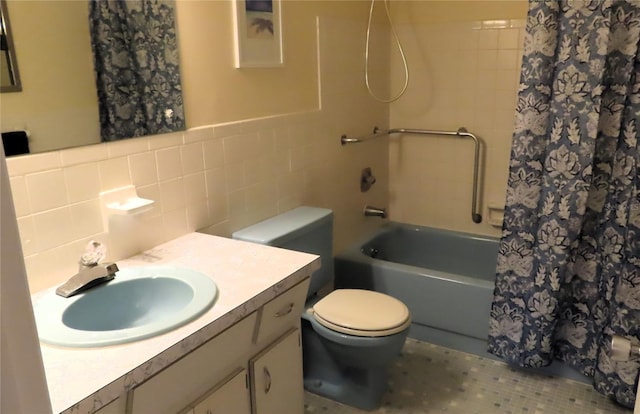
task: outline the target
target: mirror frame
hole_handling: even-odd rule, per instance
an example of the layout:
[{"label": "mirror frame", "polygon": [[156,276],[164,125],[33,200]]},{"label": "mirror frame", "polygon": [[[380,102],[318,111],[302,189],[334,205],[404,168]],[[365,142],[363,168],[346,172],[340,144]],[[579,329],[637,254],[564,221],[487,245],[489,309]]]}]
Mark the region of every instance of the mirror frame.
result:
[{"label": "mirror frame", "polygon": [[7,51],[9,63],[9,70],[12,80],[12,85],[6,86],[0,86],[0,93],[11,92],[18,92],[22,91],[22,87],[15,52],[15,48],[12,37],[10,26],[7,6],[5,0],[0,0],[0,24],[1,24],[6,37],[6,42],[8,49]]}]

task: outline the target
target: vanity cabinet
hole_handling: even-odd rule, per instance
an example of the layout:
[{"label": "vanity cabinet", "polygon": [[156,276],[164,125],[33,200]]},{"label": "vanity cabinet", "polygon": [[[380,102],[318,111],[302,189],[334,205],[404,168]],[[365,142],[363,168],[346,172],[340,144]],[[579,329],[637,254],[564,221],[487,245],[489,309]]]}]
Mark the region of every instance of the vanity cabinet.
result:
[{"label": "vanity cabinet", "polygon": [[246,369],[241,369],[217,387],[200,401],[194,405],[194,407],[187,410],[184,414],[213,414],[236,413],[249,413],[251,409],[251,405],[249,395],[247,391],[247,385],[248,375]]},{"label": "vanity cabinet", "polygon": [[230,374],[246,366],[246,354],[252,350],[251,340],[258,315],[254,312],[184,357],[166,368],[150,379],[133,389],[129,397],[130,403],[130,413],[139,414],[152,413],[156,414],[167,413],[175,414],[182,411],[193,402],[208,394],[210,390],[222,381]]},{"label": "vanity cabinet", "polygon": [[300,329],[293,329],[278,341],[260,354],[250,360],[252,414],[289,414],[302,413],[304,408],[302,376],[302,359]]},{"label": "vanity cabinet", "polygon": [[120,398],[119,398],[97,410],[94,414],[121,414],[126,411],[126,406]]},{"label": "vanity cabinet", "polygon": [[127,413],[138,414],[154,413],[215,414],[222,413],[245,414],[302,414],[303,408],[302,359],[300,328],[300,318],[303,308],[309,283],[307,278],[260,308],[132,390],[128,395]]}]

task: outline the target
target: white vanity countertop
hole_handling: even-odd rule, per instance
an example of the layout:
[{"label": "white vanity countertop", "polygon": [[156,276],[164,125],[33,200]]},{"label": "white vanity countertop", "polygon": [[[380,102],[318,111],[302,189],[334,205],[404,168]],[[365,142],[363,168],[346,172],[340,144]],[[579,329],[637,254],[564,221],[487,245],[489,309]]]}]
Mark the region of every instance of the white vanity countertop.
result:
[{"label": "white vanity countertop", "polygon": [[[93,412],[116,398],[243,318],[300,281],[321,266],[318,256],[198,233],[191,233],[118,263],[121,269],[135,266],[166,265],[190,268],[208,275],[216,282],[219,290],[218,297],[213,307],[201,317],[171,332],[147,339],[127,344],[97,348],[66,348],[41,345],[43,359],[52,406],[54,413],[82,413]],[[44,291],[33,295],[34,301]]]}]

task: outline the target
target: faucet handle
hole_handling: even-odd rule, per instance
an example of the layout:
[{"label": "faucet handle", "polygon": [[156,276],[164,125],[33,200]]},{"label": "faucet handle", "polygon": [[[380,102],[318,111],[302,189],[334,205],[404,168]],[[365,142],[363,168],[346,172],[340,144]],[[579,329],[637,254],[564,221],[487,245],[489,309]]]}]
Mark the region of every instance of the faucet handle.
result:
[{"label": "faucet handle", "polygon": [[97,265],[103,260],[106,255],[106,246],[98,241],[91,240],[87,245],[84,252],[81,256],[79,262],[79,271],[82,271],[84,269],[93,267]]},{"label": "faucet handle", "polygon": [[376,179],[372,172],[371,167],[366,167],[368,168],[363,169],[361,175],[360,184],[360,188],[361,192],[365,192],[369,190],[376,182]]}]

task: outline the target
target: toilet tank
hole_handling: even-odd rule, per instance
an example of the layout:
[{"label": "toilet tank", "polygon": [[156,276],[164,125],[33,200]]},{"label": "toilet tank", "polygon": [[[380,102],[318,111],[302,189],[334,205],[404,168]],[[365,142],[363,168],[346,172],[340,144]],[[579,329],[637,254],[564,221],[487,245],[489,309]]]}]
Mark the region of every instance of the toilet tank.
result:
[{"label": "toilet tank", "polygon": [[313,273],[307,297],[312,296],[321,288],[333,280],[332,228],[333,224],[333,212],[328,209],[313,207],[299,207],[268,219],[240,230],[233,233],[232,238],[240,240],[298,251],[319,255],[321,259],[321,268]]}]

